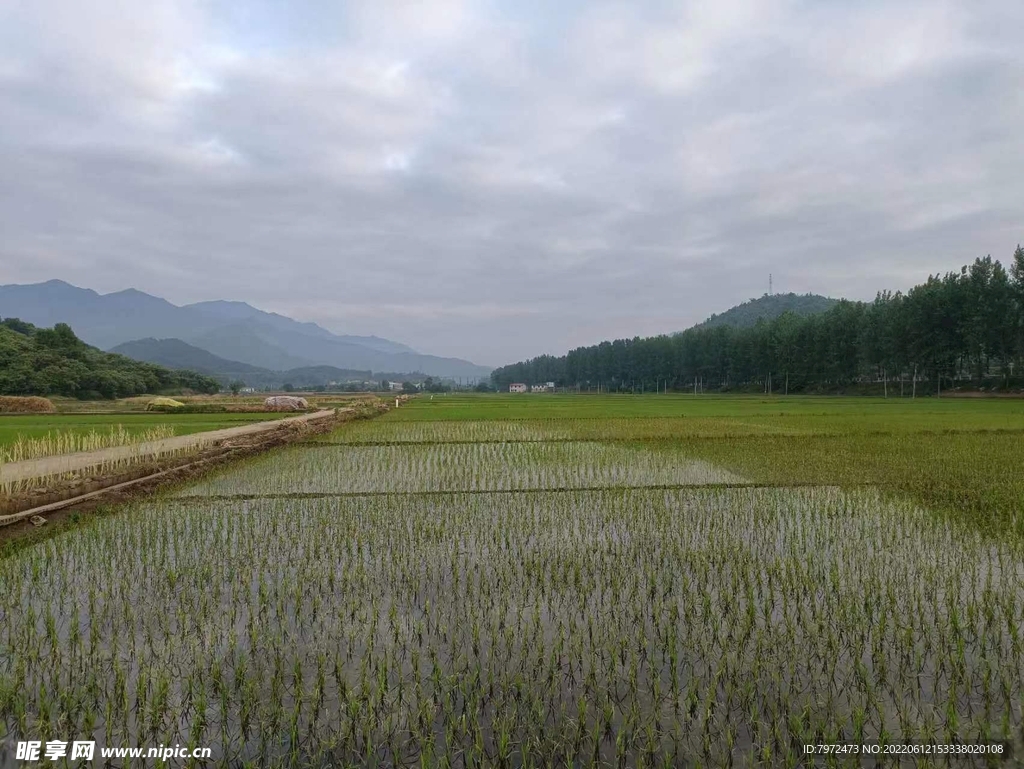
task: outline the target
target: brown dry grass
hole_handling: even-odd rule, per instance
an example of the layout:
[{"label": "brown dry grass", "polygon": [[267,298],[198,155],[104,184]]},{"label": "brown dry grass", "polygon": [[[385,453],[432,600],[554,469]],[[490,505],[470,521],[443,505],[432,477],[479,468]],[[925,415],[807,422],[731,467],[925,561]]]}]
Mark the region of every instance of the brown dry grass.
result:
[{"label": "brown dry grass", "polygon": [[32,396],[0,396],[0,413],[51,413],[56,411],[54,404],[47,398]]}]

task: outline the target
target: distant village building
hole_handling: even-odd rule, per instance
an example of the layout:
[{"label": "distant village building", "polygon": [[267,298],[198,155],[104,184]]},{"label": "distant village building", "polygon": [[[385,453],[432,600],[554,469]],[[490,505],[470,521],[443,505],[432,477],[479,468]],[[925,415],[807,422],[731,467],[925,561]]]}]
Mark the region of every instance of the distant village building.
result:
[{"label": "distant village building", "polygon": [[509,393],[523,393],[527,392],[527,385],[524,383],[512,383],[509,387]]},{"label": "distant village building", "polygon": [[388,384],[389,390],[394,391],[401,391],[403,388],[403,383],[399,382],[390,381]]},{"label": "distant village building", "polygon": [[531,388],[531,392],[547,392],[549,388],[548,388],[547,384],[534,384]]}]

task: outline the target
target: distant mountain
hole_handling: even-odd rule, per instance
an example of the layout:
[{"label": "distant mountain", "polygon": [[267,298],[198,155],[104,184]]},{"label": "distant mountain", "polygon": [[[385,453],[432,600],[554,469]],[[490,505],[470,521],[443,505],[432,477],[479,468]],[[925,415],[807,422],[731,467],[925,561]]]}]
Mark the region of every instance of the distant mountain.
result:
[{"label": "distant mountain", "polygon": [[[284,346],[279,346],[265,338],[266,334],[252,322],[238,321],[222,326],[218,326],[206,332],[188,337],[189,342],[222,358],[242,361],[261,368],[273,370],[281,370],[311,364],[311,359],[290,353]],[[297,334],[304,344],[307,338]]]},{"label": "distant mountain", "polygon": [[355,336],[351,335],[337,336],[316,324],[308,322],[298,322],[276,313],[265,313],[243,302],[218,300],[185,305],[184,308],[192,308],[209,315],[214,315],[230,322],[258,320],[278,330],[287,331],[300,327],[303,332],[311,336],[327,339],[341,339],[347,342],[367,347],[381,352],[408,353],[416,354],[416,351],[406,345],[374,336]]},{"label": "distant mountain", "polygon": [[815,294],[800,295],[792,293],[767,295],[747,301],[720,314],[714,314],[696,327],[713,327],[718,326],[753,327],[759,319],[771,320],[789,311],[799,316],[807,316],[824,312],[832,308],[839,300]]},{"label": "distant mountain", "polygon": [[137,360],[153,363],[175,369],[186,369],[213,376],[224,374],[247,374],[263,372],[264,369],[244,363],[225,359],[177,339],[162,339],[146,338],[120,344],[109,351]]},{"label": "distant mountain", "polygon": [[147,338],[124,343],[113,348],[111,352],[126,356],[135,360],[158,364],[173,369],[188,369],[214,378],[223,385],[239,380],[252,387],[280,387],[286,382],[296,387],[323,386],[332,382],[363,381],[372,379],[372,372],[368,370],[354,370],[322,365],[297,367],[281,371],[273,370],[223,358],[179,339],[161,339]]},{"label": "distant mountain", "polygon": [[57,280],[37,284],[0,286],[0,315],[17,317],[45,327],[62,321],[71,325],[83,340],[104,350],[144,338],[177,339],[225,359],[275,371],[314,366],[330,366],[345,370],[421,371],[432,376],[473,379],[488,376],[490,369],[464,360],[420,354],[405,345],[377,337],[337,335],[313,323],[299,322],[275,313],[264,312],[245,303],[233,301],[215,301],[179,306],[134,289],[104,295]]}]

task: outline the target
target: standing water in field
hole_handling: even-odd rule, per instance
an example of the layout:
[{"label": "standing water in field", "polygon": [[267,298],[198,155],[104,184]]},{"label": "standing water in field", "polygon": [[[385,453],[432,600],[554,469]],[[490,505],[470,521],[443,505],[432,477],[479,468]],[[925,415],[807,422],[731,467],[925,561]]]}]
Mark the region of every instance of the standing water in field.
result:
[{"label": "standing water in field", "polygon": [[1014,539],[997,540],[872,489],[749,487],[740,477],[672,451],[625,444],[570,441],[299,447],[242,465],[165,498],[67,532],[0,561],[0,717],[10,735],[65,733],[111,745],[153,743],[210,746],[220,764],[250,761],[261,766],[346,765],[522,764],[541,757],[561,764],[796,765],[804,743],[888,739],[934,742],[1020,737],[1024,672],[1024,554]]},{"label": "standing water in field", "polygon": [[741,483],[743,478],[706,462],[676,453],[660,452],[592,442],[524,442],[347,446],[321,444],[317,450],[303,447],[281,453],[271,461],[253,463],[238,471],[197,484],[182,493],[187,496],[305,493],[407,493],[449,491],[498,491],[572,488],[726,484]]}]

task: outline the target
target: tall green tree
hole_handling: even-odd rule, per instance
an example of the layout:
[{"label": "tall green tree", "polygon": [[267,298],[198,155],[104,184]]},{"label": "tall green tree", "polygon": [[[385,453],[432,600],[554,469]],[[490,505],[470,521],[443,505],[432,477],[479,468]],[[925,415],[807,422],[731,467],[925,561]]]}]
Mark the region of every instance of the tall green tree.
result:
[{"label": "tall green tree", "polygon": [[931,276],[905,293],[880,291],[872,303],[841,301],[820,314],[803,316],[788,313],[744,327],[705,324],[674,335],[614,340],[572,350],[560,357],[546,355],[495,370],[491,381],[503,390],[509,383],[553,381],[562,386],[627,390],[663,388],[690,389],[700,380],[708,387],[763,387],[771,376],[774,391],[784,386],[788,374],[791,392],[809,388],[839,388],[884,377],[890,380],[908,379],[916,373],[937,387],[973,378],[976,383],[995,376],[1007,381],[1011,366],[1017,365],[1017,375],[1024,374],[1024,250],[1018,245],[1008,270],[988,255],[957,271]]}]

